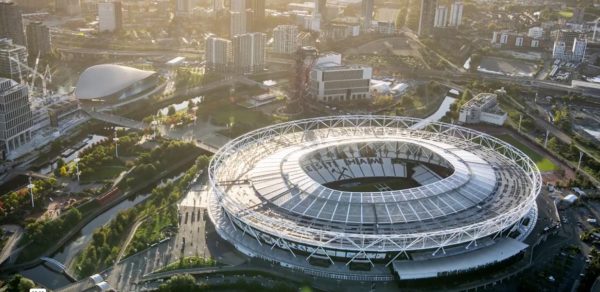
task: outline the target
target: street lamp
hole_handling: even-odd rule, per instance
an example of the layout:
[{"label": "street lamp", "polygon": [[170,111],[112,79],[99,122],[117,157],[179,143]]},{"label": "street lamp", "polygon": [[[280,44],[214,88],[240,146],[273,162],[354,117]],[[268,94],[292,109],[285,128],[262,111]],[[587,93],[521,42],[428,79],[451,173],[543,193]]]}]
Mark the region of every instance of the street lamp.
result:
[{"label": "street lamp", "polygon": [[193,112],[193,117],[192,117],[194,124],[195,127],[197,120],[197,114],[198,106],[196,106],[192,108]]},{"label": "street lamp", "polygon": [[76,172],[78,184],[80,181],[80,176],[81,172],[79,170],[78,164],[81,159],[78,157],[74,159],[74,160],[76,167]]},{"label": "street lamp", "polygon": [[115,128],[113,141],[115,142],[115,152],[116,158],[120,157],[118,155],[118,144],[119,138],[117,136],[117,132],[116,128]]},{"label": "street lamp", "polygon": [[154,131],[154,135],[153,133],[154,138],[156,138],[157,127],[158,123],[156,120],[153,120],[151,123],[151,125]]},{"label": "street lamp", "polygon": [[596,38],[596,34],[598,23],[600,19],[600,18],[597,18],[594,22],[594,33],[593,31],[592,41],[595,42]]},{"label": "street lamp", "polygon": [[28,187],[30,193],[31,201],[32,208],[34,208],[34,204],[33,189],[36,186],[32,183],[31,178],[31,176],[29,176],[29,184],[27,185],[27,189]]}]

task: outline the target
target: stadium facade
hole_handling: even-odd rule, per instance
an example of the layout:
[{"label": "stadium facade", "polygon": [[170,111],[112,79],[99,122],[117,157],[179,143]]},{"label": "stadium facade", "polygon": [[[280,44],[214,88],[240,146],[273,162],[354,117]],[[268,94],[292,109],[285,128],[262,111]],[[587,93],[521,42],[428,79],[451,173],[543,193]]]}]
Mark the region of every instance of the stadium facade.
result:
[{"label": "stadium facade", "polygon": [[542,184],[540,173],[535,164],[523,153],[505,142],[480,132],[454,125],[404,117],[374,116],[335,116],[294,121],[256,130],[229,142],[214,155],[209,168],[209,214],[218,234],[248,256],[261,258],[308,274],[339,279],[380,281],[392,280],[389,266],[400,279],[423,279],[472,271],[520,257],[527,245],[522,242],[535,226],[537,215],[536,199]]}]

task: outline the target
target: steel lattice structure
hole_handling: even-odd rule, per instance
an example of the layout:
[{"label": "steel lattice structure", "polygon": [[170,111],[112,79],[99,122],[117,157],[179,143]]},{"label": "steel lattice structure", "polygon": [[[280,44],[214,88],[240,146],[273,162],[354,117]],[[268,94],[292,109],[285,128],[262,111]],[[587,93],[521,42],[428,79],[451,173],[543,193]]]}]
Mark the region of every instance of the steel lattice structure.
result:
[{"label": "steel lattice structure", "polygon": [[[346,258],[349,263],[355,260],[389,259],[388,264],[403,253],[420,250],[432,250],[434,254],[448,247],[463,244],[469,246],[484,238],[494,238],[520,222],[535,206],[535,200],[542,186],[541,175],[536,165],[521,151],[503,141],[483,133],[455,125],[406,117],[356,115],[358,116],[335,116],[300,120],[274,125],[248,133],[229,142],[214,155],[209,167],[210,198],[209,213],[216,226],[223,221],[223,215],[241,233],[251,235],[261,245],[267,243],[288,251],[295,257],[299,250],[311,257]],[[343,172],[361,173],[365,176],[387,176],[392,170],[397,174],[409,176],[405,161],[438,165],[452,170],[452,174],[415,188],[374,192],[345,192],[324,187],[323,183]],[[423,176],[429,179],[434,175],[425,172]],[[347,212],[345,218],[339,208]],[[413,169],[413,178],[419,174]]]}]

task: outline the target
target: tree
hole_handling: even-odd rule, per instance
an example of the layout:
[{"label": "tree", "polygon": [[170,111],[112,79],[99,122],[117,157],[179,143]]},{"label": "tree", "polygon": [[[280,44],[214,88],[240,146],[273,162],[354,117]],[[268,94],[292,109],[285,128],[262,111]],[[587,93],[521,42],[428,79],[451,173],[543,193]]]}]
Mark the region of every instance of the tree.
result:
[{"label": "tree", "polygon": [[210,157],[209,157],[205,155],[201,155],[203,156],[199,156],[196,161],[196,166],[197,164],[199,168],[202,169],[208,166],[210,162]]},{"label": "tree", "polygon": [[6,292],[17,292],[19,288],[19,284],[22,278],[23,277],[19,274],[17,274],[13,276],[8,283]]},{"label": "tree", "polygon": [[60,176],[63,177],[67,177],[69,173],[69,170],[67,166],[66,165],[62,165],[64,166],[60,167],[59,172]]},{"label": "tree", "polygon": [[549,139],[547,145],[548,148],[554,151],[558,152],[559,150],[559,144],[557,139],[555,138],[557,137],[552,137],[550,138]]},{"label": "tree", "polygon": [[31,280],[27,278],[21,278],[20,282],[18,287],[20,292],[29,292],[30,290],[31,289],[35,287],[35,283]]},{"label": "tree", "polygon": [[192,275],[188,274],[181,275],[176,275],[172,277],[165,283],[159,286],[158,292],[178,292],[197,291],[201,291],[200,287],[196,284],[196,280]]},{"label": "tree", "polygon": [[395,21],[396,27],[396,28],[400,29],[400,28],[404,27],[406,19],[407,13],[407,9],[408,8],[404,7],[400,9],[399,8],[396,18],[396,23]]},{"label": "tree", "polygon": [[56,163],[56,169],[54,171],[55,176],[60,176],[62,175],[61,170],[61,168],[65,166],[65,161],[61,158],[59,158]]},{"label": "tree", "polygon": [[6,290],[8,292],[29,292],[30,289],[35,287],[35,283],[31,280],[22,276],[23,275],[17,274],[12,277],[8,283]]},{"label": "tree", "polygon": [[95,246],[101,246],[105,244],[106,242],[106,234],[103,232],[94,232],[92,238],[93,238],[93,242]]},{"label": "tree", "polygon": [[482,59],[482,55],[479,53],[474,53],[473,55],[472,53],[469,70],[473,72],[476,72],[478,67],[479,66]]},{"label": "tree", "polygon": [[554,123],[559,126],[562,130],[570,131],[572,126],[570,120],[570,113],[567,107],[565,106],[560,108],[555,109],[554,116]]},{"label": "tree", "polygon": [[171,116],[176,114],[176,110],[174,106],[172,105],[168,107],[168,110],[167,115],[170,116]]},{"label": "tree", "polygon": [[392,104],[393,102],[393,97],[390,95],[379,95],[374,98],[373,104],[377,107],[384,107]]},{"label": "tree", "polygon": [[82,218],[82,215],[80,211],[76,208],[70,208],[64,216],[64,222],[69,225],[75,224],[79,222]]},{"label": "tree", "polygon": [[62,148],[62,144],[60,140],[56,140],[51,143],[51,152],[54,153],[60,152]]}]

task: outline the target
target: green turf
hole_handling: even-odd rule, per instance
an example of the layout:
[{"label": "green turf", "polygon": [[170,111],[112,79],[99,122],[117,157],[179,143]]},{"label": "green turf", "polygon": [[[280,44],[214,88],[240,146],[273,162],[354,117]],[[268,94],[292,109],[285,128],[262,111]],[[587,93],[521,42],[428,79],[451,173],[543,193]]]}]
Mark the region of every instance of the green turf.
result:
[{"label": "green turf", "polygon": [[[332,183],[325,184],[325,186],[334,189],[342,191],[353,192],[378,192],[379,190],[376,185],[382,184],[387,186],[394,190],[398,190],[411,188],[421,186],[417,182],[409,178],[372,178],[367,177],[363,178],[360,178],[348,180],[332,182]],[[353,183],[358,183],[358,185],[347,186]]]},{"label": "green turf", "polygon": [[234,102],[230,100],[225,96],[211,96],[206,98],[204,102],[199,105],[199,116],[211,116],[214,122],[220,125],[224,125],[230,123],[243,123],[262,126],[270,124],[271,118],[259,111],[251,110],[238,105]]},{"label": "green turf", "polygon": [[539,153],[535,151],[509,135],[499,135],[497,137],[519,149],[535,162],[540,171],[544,172],[549,171],[557,170],[560,168],[546,157],[543,156]]},{"label": "green turf", "polygon": [[273,123],[273,118],[259,111],[245,108],[237,104],[238,101],[227,98],[227,93],[221,93],[222,96],[217,96],[213,95],[209,96],[199,105],[198,112],[198,117],[204,119],[211,118],[211,122],[220,126],[229,126],[233,125],[233,127],[222,130],[218,132],[229,137],[236,137],[249,131],[269,125]]},{"label": "green turf", "polygon": [[94,170],[94,172],[89,175],[81,177],[82,183],[91,182],[95,182],[109,180],[116,178],[121,172],[126,170],[127,168],[121,165],[107,165]]},{"label": "green turf", "polygon": [[559,16],[563,18],[572,18],[573,16],[573,11],[567,10],[563,10],[559,12]]}]

